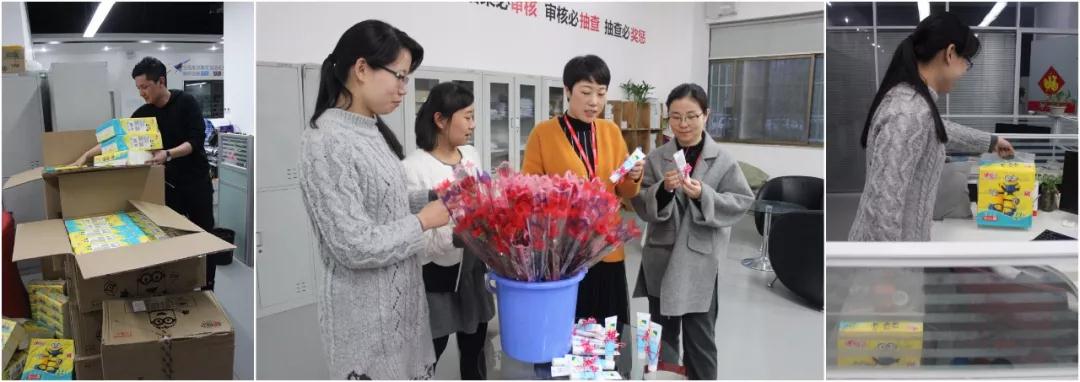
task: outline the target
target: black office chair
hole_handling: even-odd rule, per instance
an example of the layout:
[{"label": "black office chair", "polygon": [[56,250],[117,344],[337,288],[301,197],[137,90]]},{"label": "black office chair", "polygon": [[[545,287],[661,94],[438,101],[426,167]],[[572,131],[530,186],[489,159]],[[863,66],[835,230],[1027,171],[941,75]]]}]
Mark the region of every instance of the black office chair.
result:
[{"label": "black office chair", "polygon": [[[821,178],[806,176],[781,176],[769,180],[757,193],[756,200],[771,200],[788,202],[798,204],[810,210],[822,210],[824,203],[824,182]],[[755,212],[755,223],[758,233],[764,235],[764,212]],[[781,214],[773,214],[774,221]]]},{"label": "black office chair", "polygon": [[770,288],[778,279],[792,292],[806,300],[819,310],[823,308],[824,238],[824,216],[822,210],[807,210],[775,215],[773,219],[769,245],[770,259],[776,278],[769,284]]}]

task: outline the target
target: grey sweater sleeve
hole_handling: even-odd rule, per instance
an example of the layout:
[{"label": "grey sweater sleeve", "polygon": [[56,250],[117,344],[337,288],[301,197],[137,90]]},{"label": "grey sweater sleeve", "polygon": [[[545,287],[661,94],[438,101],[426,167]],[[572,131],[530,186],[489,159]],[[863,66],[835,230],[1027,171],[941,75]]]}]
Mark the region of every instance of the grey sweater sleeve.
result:
[{"label": "grey sweater sleeve", "polygon": [[905,210],[905,195],[896,191],[904,188],[916,175],[916,166],[919,158],[925,154],[920,150],[923,146],[911,142],[924,142],[931,138],[932,130],[919,123],[915,113],[911,113],[899,107],[887,107],[884,102],[879,107],[872,128],[874,132],[873,141],[868,142],[867,161],[868,165],[866,177],[869,180],[865,186],[861,203],[861,213],[869,214],[869,220],[875,222],[875,227],[864,227],[865,232],[872,233],[870,237],[861,239],[868,241],[900,241],[903,230],[903,214],[896,212]]},{"label": "grey sweater sleeve", "polygon": [[996,137],[989,133],[966,126],[947,120],[943,120],[944,125],[949,139],[946,145],[946,151],[953,153],[982,153],[990,151],[996,142]]},{"label": "grey sweater sleeve", "polygon": [[716,228],[728,227],[733,225],[743,218],[744,214],[753,202],[754,196],[740,168],[736,162],[732,161],[727,164],[727,168],[721,181],[715,186],[701,182],[702,190],[699,199],[700,203],[691,203],[690,211],[693,223],[698,225]]},{"label": "grey sweater sleeve", "polygon": [[323,147],[339,147],[319,144],[306,147],[301,159],[302,177],[301,186],[310,215],[322,242],[337,261],[347,267],[360,269],[384,267],[416,254],[422,232],[420,221],[415,215],[407,215],[382,224],[376,222],[364,207],[365,191],[361,178],[354,166],[355,154],[345,150],[339,150],[336,155],[327,152]]},{"label": "grey sweater sleeve", "polygon": [[650,223],[657,223],[666,221],[670,219],[672,215],[672,211],[675,203],[667,202],[664,206],[660,206],[656,194],[663,191],[663,177],[656,168],[662,168],[662,166],[653,166],[662,159],[656,155],[649,155],[646,160],[644,173],[642,178],[641,187],[641,191],[630,200],[638,216],[643,220]]}]

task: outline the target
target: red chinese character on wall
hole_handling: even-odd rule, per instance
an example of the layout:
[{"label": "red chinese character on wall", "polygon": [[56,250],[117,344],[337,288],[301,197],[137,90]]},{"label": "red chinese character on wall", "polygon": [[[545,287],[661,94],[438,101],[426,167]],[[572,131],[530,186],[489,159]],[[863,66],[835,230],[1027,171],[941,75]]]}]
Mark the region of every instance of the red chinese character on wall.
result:
[{"label": "red chinese character on wall", "polygon": [[511,9],[514,13],[519,14],[521,14],[524,10],[524,4],[521,2],[512,2],[511,5]]},{"label": "red chinese character on wall", "polygon": [[598,16],[594,15],[590,16],[589,24],[589,28],[590,30],[595,32],[599,32],[599,20],[600,20]]},{"label": "red chinese character on wall", "polygon": [[591,19],[589,14],[583,12],[579,14],[579,25],[581,29],[589,30],[590,26],[590,19]]},{"label": "red chinese character on wall", "polygon": [[644,30],[637,28],[632,28],[630,33],[630,37],[631,41],[637,43],[641,44],[645,44],[646,38]]},{"label": "red chinese character on wall", "polygon": [[526,16],[538,17],[537,12],[537,2],[525,2],[524,4],[524,8]]}]

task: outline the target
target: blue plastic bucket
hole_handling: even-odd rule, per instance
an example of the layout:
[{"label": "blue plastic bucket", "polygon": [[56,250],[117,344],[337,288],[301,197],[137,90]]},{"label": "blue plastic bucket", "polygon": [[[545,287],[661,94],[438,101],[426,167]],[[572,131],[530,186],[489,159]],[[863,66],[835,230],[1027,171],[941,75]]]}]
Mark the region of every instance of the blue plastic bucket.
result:
[{"label": "blue plastic bucket", "polygon": [[552,282],[524,282],[506,279],[493,273],[488,274],[489,280],[495,282],[492,292],[497,295],[501,342],[503,352],[516,360],[529,363],[546,363],[570,353],[572,331],[575,317],[578,286],[585,275],[584,271],[570,278]]}]

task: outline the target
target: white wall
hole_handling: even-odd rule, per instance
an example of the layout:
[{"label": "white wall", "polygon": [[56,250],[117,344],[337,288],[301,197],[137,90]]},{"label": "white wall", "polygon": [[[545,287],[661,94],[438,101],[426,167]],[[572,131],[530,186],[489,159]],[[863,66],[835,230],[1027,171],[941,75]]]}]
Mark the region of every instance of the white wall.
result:
[{"label": "white wall", "polygon": [[224,26],[225,50],[223,54],[225,78],[224,93],[225,118],[229,119],[236,129],[247,134],[255,134],[254,99],[255,64],[254,57],[255,38],[254,33],[255,24],[254,3],[233,2],[225,2],[224,7]]},{"label": "white wall", "polygon": [[34,56],[32,50],[30,49],[31,43],[28,25],[25,3],[21,2],[3,2],[2,7],[2,39],[3,45],[20,45],[26,48],[25,57],[27,61],[32,60]]},{"label": "white wall", "polygon": [[[809,147],[745,144],[739,143],[721,143],[721,146],[739,160],[759,167],[771,177],[790,175],[803,175],[824,178],[825,153],[823,147]],[[824,11],[824,2],[785,2],[751,3],[736,2],[738,3],[706,3],[704,20],[709,24],[748,21],[757,19],[778,17]],[[736,13],[725,16],[718,16],[721,10],[733,8]]]},{"label": "white wall", "polygon": [[106,52],[69,54],[65,53],[49,52],[44,53],[38,52],[36,57],[46,71],[53,62],[106,62],[108,70],[108,77],[110,86],[117,96],[118,111],[120,116],[128,116],[146,102],[140,97],[131,77],[131,72],[136,63],[146,56],[153,56],[160,60],[168,67],[167,76],[167,82],[170,89],[183,89],[184,80],[203,79],[224,79],[220,77],[190,77],[174,70],[173,65],[186,60],[191,59],[186,65],[223,65],[223,56],[220,49],[216,52],[178,53],[157,50],[158,44],[148,44],[146,50],[135,50],[133,56],[129,60],[127,52],[119,50]]},{"label": "white wall", "polygon": [[[710,23],[724,23],[782,16],[789,15],[824,11],[825,4],[822,0],[815,2],[710,2],[705,5],[705,19]],[[734,13],[722,17],[718,14],[734,8]]]},{"label": "white wall", "polygon": [[585,54],[596,54],[607,62],[612,72],[612,99],[623,99],[623,94],[616,86],[628,79],[648,82],[657,87],[655,97],[662,98],[673,86],[693,80],[704,85],[707,73],[705,64],[690,64],[702,61],[701,49],[707,49],[707,30],[700,25],[704,4],[697,3],[563,3],[564,6],[646,29],[647,44],[642,45],[604,35],[602,20],[599,32],[588,32],[545,20],[543,4],[539,4],[538,17],[534,18],[471,3],[413,3],[401,4],[379,3],[260,3],[257,7],[257,61],[295,63],[321,63],[347,28],[364,19],[381,19],[408,33],[425,48],[424,65],[561,77],[562,69],[569,57]]},{"label": "white wall", "polygon": [[774,177],[792,175],[800,175],[824,178],[825,153],[821,147],[809,147],[728,143],[720,142],[721,147],[738,160],[758,167],[768,174],[770,178]]}]

